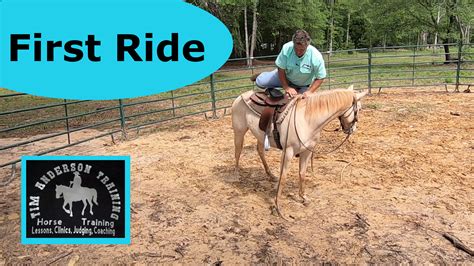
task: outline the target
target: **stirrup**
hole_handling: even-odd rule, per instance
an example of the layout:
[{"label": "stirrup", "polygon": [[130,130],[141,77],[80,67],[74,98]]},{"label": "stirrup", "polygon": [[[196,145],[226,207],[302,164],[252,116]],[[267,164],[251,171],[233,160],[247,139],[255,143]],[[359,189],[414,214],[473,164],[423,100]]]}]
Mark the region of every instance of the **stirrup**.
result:
[{"label": "stirrup", "polygon": [[270,145],[269,141],[268,134],[265,133],[264,140],[264,147],[265,151],[268,151],[270,149]]}]

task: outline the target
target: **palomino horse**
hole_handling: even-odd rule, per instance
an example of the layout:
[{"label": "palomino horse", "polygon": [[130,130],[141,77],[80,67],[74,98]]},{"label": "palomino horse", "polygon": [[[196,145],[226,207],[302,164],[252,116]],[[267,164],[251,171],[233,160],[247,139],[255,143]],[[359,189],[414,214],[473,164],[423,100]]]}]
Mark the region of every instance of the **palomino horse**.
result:
[{"label": "palomino horse", "polygon": [[[82,201],[84,205],[83,209],[81,214],[83,215],[88,203],[90,207],[90,214],[93,215],[92,207],[94,202],[98,206],[97,197],[97,193],[95,189],[85,187],[71,188],[67,186],[61,185],[56,185],[56,198],[60,198],[62,194],[64,199],[63,207],[64,211],[72,217],[73,217],[72,206],[74,202],[78,201]],[[69,210],[65,208],[69,203]]]},{"label": "palomino horse", "polygon": [[[304,185],[306,169],[311,157],[312,151],[319,139],[321,130],[335,118],[339,118],[344,133],[351,134],[356,130],[357,116],[360,105],[360,99],[365,96],[367,92],[355,93],[352,85],[347,89],[343,89],[324,91],[313,94],[306,98],[299,96],[291,102],[283,119],[280,118],[277,124],[280,135],[280,140],[283,150],[281,157],[279,181],[275,200],[276,210],[281,217],[278,200],[281,195],[291,159],[295,156],[299,156],[299,195],[305,203],[308,200],[304,191]],[[267,175],[274,178],[265,159],[264,150],[264,132],[259,129],[259,115],[247,103],[253,92],[249,91],[239,96],[232,104],[232,124],[234,132],[235,156],[236,164],[234,166],[238,175],[240,155],[243,147],[244,136],[249,128],[257,140],[257,150]],[[277,147],[273,137],[269,137],[271,147]],[[272,132],[272,127],[269,132]]]}]

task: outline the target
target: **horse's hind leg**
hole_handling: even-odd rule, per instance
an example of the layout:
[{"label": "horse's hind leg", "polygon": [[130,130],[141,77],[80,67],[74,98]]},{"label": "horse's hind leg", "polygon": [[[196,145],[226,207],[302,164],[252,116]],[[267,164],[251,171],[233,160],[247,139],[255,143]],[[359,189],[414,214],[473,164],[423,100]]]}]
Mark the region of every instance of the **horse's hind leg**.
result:
[{"label": "horse's hind leg", "polygon": [[311,151],[305,151],[301,153],[300,152],[299,166],[299,195],[302,199],[304,204],[307,204],[309,200],[305,194],[305,189],[304,187],[306,172],[309,160],[310,160],[312,153]]},{"label": "horse's hind leg", "polygon": [[87,199],[89,203],[90,209],[90,214],[93,215],[93,209],[92,211],[93,204],[91,199],[89,199],[91,198]]},{"label": "horse's hind leg", "polygon": [[239,162],[241,153],[243,148],[244,138],[245,135],[248,130],[248,127],[240,126],[234,121],[233,120],[234,135],[235,155],[235,171],[238,175],[239,169]]},{"label": "horse's hind leg", "polygon": [[274,181],[278,180],[277,179],[277,177],[271,173],[270,169],[267,162],[265,158],[264,147],[264,143],[260,141],[258,141],[257,144],[257,150],[260,157],[262,161],[266,174]]}]

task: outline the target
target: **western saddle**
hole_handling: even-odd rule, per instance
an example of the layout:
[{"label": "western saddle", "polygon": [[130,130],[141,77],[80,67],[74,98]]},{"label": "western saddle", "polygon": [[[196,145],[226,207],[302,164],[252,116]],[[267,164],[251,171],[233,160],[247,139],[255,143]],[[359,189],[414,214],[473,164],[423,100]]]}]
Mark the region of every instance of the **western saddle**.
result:
[{"label": "western saddle", "polygon": [[259,126],[260,130],[264,131],[268,136],[269,134],[270,126],[273,121],[273,137],[278,148],[282,150],[282,146],[280,142],[280,134],[279,134],[276,121],[277,121],[279,116],[286,108],[291,99],[289,97],[286,93],[282,93],[279,88],[268,88],[262,92],[256,92],[251,95],[248,104],[252,105],[253,109],[260,114]]}]

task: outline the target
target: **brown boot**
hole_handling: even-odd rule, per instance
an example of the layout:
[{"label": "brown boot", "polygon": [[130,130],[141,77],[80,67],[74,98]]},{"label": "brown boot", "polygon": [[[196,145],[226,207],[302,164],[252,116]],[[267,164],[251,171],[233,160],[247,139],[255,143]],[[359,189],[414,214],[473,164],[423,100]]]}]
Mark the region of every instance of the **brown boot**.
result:
[{"label": "brown boot", "polygon": [[255,82],[257,78],[261,73],[262,72],[259,72],[254,74],[250,77],[250,80],[253,82]]}]

